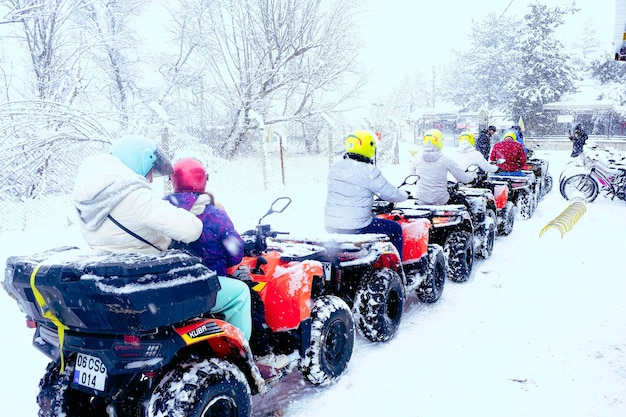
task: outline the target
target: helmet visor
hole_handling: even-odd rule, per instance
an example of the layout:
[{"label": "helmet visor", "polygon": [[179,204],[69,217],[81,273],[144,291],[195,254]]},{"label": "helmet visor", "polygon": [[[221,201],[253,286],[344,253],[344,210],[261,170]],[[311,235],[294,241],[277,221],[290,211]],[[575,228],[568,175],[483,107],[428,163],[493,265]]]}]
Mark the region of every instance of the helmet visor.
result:
[{"label": "helmet visor", "polygon": [[155,159],[152,170],[153,176],[157,177],[160,176],[169,176],[173,171],[171,162],[169,158],[161,148],[157,146],[154,152]]}]

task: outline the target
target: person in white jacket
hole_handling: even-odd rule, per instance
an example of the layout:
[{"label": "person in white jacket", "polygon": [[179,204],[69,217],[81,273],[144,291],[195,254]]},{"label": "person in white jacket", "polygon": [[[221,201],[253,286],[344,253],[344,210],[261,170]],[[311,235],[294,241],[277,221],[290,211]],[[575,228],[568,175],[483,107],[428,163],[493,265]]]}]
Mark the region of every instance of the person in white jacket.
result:
[{"label": "person in white jacket", "polygon": [[416,184],[415,200],[417,204],[428,205],[444,205],[449,201],[450,197],[447,186],[447,180],[448,172],[452,174],[456,180],[466,184],[476,179],[476,173],[468,173],[457,164],[453,159],[448,156],[443,154],[441,150],[443,146],[443,133],[437,129],[432,129],[425,132],[423,139],[423,147],[415,156],[412,163],[410,174],[417,174],[419,178]]},{"label": "person in white jacket", "polygon": [[487,173],[495,173],[498,169],[497,165],[493,164],[486,160],[482,154],[475,147],[475,137],[473,133],[469,131],[465,131],[460,134],[457,150],[453,157],[462,170],[467,170],[470,166],[474,165],[478,166],[481,170]]},{"label": "person in white jacket", "polygon": [[[78,214],[81,231],[87,243],[92,249],[113,252],[128,252],[151,253],[167,249],[173,239],[189,243],[198,239],[202,232],[202,222],[194,215],[183,209],[175,207],[155,194],[150,185],[153,176],[169,175],[171,168],[170,160],[152,140],[138,136],[127,136],[114,143],[108,154],[100,154],[87,157],[80,166],[74,183],[73,200]],[[143,241],[137,238],[120,228],[115,221],[145,240]]]},{"label": "person in white jacket", "polygon": [[[189,243],[198,240],[203,230],[203,223],[196,215],[182,208],[178,208],[155,194],[150,185],[154,176],[164,176],[172,173],[172,166],[168,157],[154,141],[144,136],[124,136],[113,144],[108,154],[95,155],[85,158],[78,170],[72,195],[83,236],[90,247],[95,250],[110,252],[126,252],[153,253],[167,249],[173,240]],[[218,278],[220,286],[215,305],[210,312],[223,314],[228,322],[239,328],[248,340],[251,334],[251,298],[248,286],[239,280],[222,276]]]},{"label": "person in white jacket", "polygon": [[335,162],[330,169],[328,176],[328,184],[324,218],[326,230],[331,233],[347,233],[351,234],[374,233],[387,234],[399,253],[402,254],[402,228],[397,222],[373,217],[372,211],[374,196],[389,202],[401,202],[408,198],[407,192],[399,189],[388,182],[379,169],[372,161],[375,155],[377,139],[375,133],[365,130],[357,130],[348,135],[345,140],[346,152],[342,160]]}]

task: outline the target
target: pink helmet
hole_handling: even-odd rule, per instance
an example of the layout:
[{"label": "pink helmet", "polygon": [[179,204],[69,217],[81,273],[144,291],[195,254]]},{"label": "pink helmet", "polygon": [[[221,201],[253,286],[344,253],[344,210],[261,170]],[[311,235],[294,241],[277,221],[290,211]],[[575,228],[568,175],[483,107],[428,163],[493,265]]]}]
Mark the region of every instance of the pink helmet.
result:
[{"label": "pink helmet", "polygon": [[208,175],[203,165],[197,160],[193,158],[183,158],[175,163],[173,166],[173,172],[170,177],[174,192],[195,192],[200,193],[205,191]]}]

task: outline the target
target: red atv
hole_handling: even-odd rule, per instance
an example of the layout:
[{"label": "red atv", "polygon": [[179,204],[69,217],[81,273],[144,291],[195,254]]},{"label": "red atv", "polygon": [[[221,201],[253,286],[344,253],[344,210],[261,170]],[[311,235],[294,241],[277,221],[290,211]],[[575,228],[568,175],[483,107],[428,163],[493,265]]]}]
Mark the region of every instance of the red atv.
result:
[{"label": "red atv", "polygon": [[519,213],[521,218],[526,220],[531,218],[538,203],[540,190],[537,179],[532,171],[528,170],[523,170],[520,175],[513,175],[506,173],[501,173],[489,174],[488,179],[492,181],[504,182],[508,184],[508,198],[514,205]]},{"label": "red atv", "polygon": [[[443,248],[446,265],[446,278],[456,282],[463,282],[470,278],[473,267],[475,254],[474,249],[474,227],[471,215],[465,204],[425,205],[417,205],[414,198],[410,197],[406,201],[389,206],[394,210],[400,210],[404,212],[415,213],[411,216],[419,215],[429,220],[432,226],[429,230],[429,244],[437,244]],[[416,175],[409,175],[400,186],[400,188],[411,185],[415,185],[420,177]]]},{"label": "red atv", "polygon": [[457,182],[449,182],[450,201],[452,202],[464,204],[471,215],[474,228],[474,252],[479,258],[488,259],[492,253],[495,240],[497,223],[497,214],[496,201],[492,191],[487,188],[480,188],[462,185]]},{"label": "red atv", "polygon": [[[215,274],[204,266],[198,258],[175,249],[155,254],[106,254],[81,251],[76,248],[65,247],[30,256],[11,257],[7,260],[4,288],[15,299],[35,330],[33,345],[52,360],[41,382],[37,398],[40,416],[179,416],[251,416],[251,393],[265,394],[276,380],[266,381],[259,371],[248,343],[238,329],[220,318],[208,313],[214,304],[217,288]],[[265,238],[276,234],[260,223],[255,232],[246,236],[246,256],[240,267],[257,285],[264,304],[273,352],[291,353],[292,363],[284,373],[298,368],[306,380],[315,385],[325,385],[337,379],[345,370],[352,353],[354,340],[353,321],[349,307],[341,299],[317,292],[323,274],[321,264],[300,254],[296,256],[283,255],[264,248]],[[284,210],[273,205],[267,214]]]},{"label": "red atv", "polygon": [[482,175],[479,175],[476,182],[471,186],[480,189],[485,188],[491,190],[494,199],[496,210],[496,231],[498,235],[504,236],[509,235],[512,231],[514,226],[516,209],[514,203],[509,200],[509,182],[505,181],[500,181],[496,179],[488,177],[486,173],[482,173]]},{"label": "red atv", "polygon": [[[388,341],[395,335],[400,323],[407,293],[415,292],[420,301],[433,304],[441,297],[445,281],[445,263],[442,247],[428,242],[429,230],[432,226],[428,218],[422,217],[425,210],[403,213],[396,211],[389,213],[379,212],[380,217],[388,217],[401,223],[403,228],[404,244],[402,263],[396,249],[385,234],[330,234],[317,238],[308,237],[300,239],[293,237],[275,239],[272,244],[284,249],[293,244],[306,243],[322,246],[327,250],[316,257],[325,267],[324,293],[338,296],[351,305],[356,324],[363,336],[374,342]],[[373,211],[378,212],[377,205]]]}]

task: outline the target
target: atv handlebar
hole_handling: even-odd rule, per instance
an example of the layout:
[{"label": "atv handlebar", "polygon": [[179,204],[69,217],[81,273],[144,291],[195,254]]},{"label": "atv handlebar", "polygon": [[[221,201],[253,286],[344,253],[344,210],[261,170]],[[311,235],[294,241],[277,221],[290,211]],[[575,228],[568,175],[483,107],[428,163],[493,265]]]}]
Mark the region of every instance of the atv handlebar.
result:
[{"label": "atv handlebar", "polygon": [[267,250],[266,238],[274,238],[281,234],[290,234],[287,232],[283,232],[272,230],[270,224],[261,224],[261,222],[264,218],[273,213],[282,213],[287,207],[291,203],[291,199],[287,197],[280,197],[274,201],[266,214],[260,218],[255,230],[248,230],[241,235],[242,239],[244,242],[244,256],[258,256]]},{"label": "atv handlebar", "polygon": [[[373,203],[372,210],[373,214],[387,214],[392,212],[396,207],[396,203],[390,202],[380,199],[375,199]],[[407,186],[412,186],[416,184],[420,177],[416,174],[411,174],[406,177],[403,181],[397,188],[402,189]],[[407,192],[408,196],[407,200],[414,199],[409,191],[405,189],[404,191]]]}]

